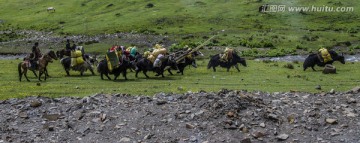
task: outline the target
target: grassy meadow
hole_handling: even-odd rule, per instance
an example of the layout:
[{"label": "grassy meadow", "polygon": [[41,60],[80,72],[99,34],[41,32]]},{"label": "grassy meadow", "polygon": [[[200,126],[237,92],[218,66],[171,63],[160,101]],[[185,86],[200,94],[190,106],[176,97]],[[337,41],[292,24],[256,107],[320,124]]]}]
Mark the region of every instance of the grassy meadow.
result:
[{"label": "grassy meadow", "polygon": [[[22,34],[18,31],[40,31],[59,38],[83,35],[90,36],[118,33],[130,33],[134,34],[164,36],[174,43],[174,47],[182,47],[188,45],[195,47],[213,35],[217,35],[215,39],[211,40],[202,51],[206,56],[221,52],[226,47],[231,47],[241,52],[241,56],[248,59],[248,67],[241,67],[240,73],[231,68],[230,73],[219,67],[217,72],[206,69],[208,58],[203,58],[198,62],[199,68],[185,69],[185,76],[177,75],[169,76],[165,78],[155,77],[153,73],[148,74],[153,78],[147,79],[140,73],[139,78],[135,78],[134,73],[129,73],[127,82],[121,76],[117,82],[100,79],[99,75],[91,76],[89,72],[84,76],[79,76],[79,72],[72,72],[70,77],[65,76],[65,72],[58,61],[50,64],[49,71],[51,78],[37,85],[38,81],[34,77],[32,73],[28,74],[32,82],[18,81],[17,64],[21,60],[0,60],[1,67],[0,72],[0,99],[31,96],[48,96],[52,97],[71,96],[86,96],[98,93],[122,93],[151,95],[162,91],[166,93],[183,93],[189,91],[217,91],[223,88],[239,90],[258,90],[272,92],[303,91],[310,92],[320,92],[334,90],[339,91],[346,91],[360,84],[359,63],[335,64],[338,74],[325,75],[321,73],[321,68],[317,67],[319,71],[315,72],[311,70],[302,71],[302,63],[289,63],[294,65],[294,69],[285,68],[286,62],[275,62],[265,63],[261,61],[249,60],[255,57],[271,57],[300,54],[305,55],[317,51],[320,47],[324,47],[348,54],[359,54],[360,49],[359,34],[360,26],[358,22],[360,18],[360,3],[353,0],[292,0],[159,0],[155,1],[145,0],[65,0],[58,1],[49,0],[0,0],[0,54],[29,53],[31,45],[36,41],[37,36]],[[306,7],[352,7],[354,11],[344,12],[290,12],[287,8],[295,6]],[[88,53],[104,55],[106,49],[117,43],[111,39],[89,44],[83,45]],[[257,11],[262,4],[277,5],[285,5],[285,12],[271,12],[261,13]],[[47,41],[40,41],[40,47],[44,52],[48,45],[53,45],[54,50],[65,47],[65,41],[58,43],[44,43]],[[56,12],[47,12],[47,7],[54,7]],[[316,85],[322,85],[322,90],[315,90]],[[127,46],[135,43],[120,43]],[[136,45],[143,52],[142,45]]]},{"label": "grassy meadow", "polygon": [[[202,60],[198,61],[198,68],[186,68],[184,76],[177,74],[173,75],[165,74],[165,78],[157,77],[151,72],[148,73],[151,78],[147,79],[142,73],[139,73],[139,78],[135,78],[134,73],[130,72],[128,75],[129,80],[125,81],[121,75],[117,81],[101,80],[99,74],[92,76],[88,70],[84,76],[80,76],[78,72],[72,71],[70,76],[66,76],[65,72],[58,61],[50,64],[48,69],[51,77],[46,80],[48,81],[39,82],[30,71],[27,75],[32,82],[28,82],[23,78],[22,82],[18,81],[17,64],[21,60],[1,60],[0,63],[4,66],[0,72],[0,99],[5,99],[17,97],[36,96],[43,96],[54,97],[71,96],[80,97],[92,95],[99,93],[113,94],[122,93],[136,95],[153,95],[160,92],[169,93],[183,93],[188,91],[197,92],[204,90],[208,92],[213,91],[218,91],[223,88],[237,90],[279,92],[302,91],[316,93],[323,92],[327,92],[334,88],[337,91],[346,91],[360,84],[359,75],[359,71],[360,63],[347,63],[344,65],[337,62],[336,65],[338,74],[322,74],[320,66],[315,68],[319,71],[313,72],[312,70],[302,71],[302,63],[274,62],[267,63],[260,61],[248,60],[248,67],[240,66],[240,73],[233,68],[228,72],[223,68],[217,68],[217,72],[213,72],[212,69],[206,69],[207,60]],[[285,68],[287,64],[292,64],[294,69]],[[318,85],[322,86],[322,90],[314,89]]]}]

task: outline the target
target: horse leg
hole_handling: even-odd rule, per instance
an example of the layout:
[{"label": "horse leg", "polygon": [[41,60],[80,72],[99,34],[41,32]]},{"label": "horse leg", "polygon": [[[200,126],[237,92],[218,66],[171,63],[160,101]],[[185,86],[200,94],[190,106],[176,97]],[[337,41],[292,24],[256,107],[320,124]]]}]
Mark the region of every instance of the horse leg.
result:
[{"label": "horse leg", "polygon": [[127,77],[127,73],[126,69],[125,69],[122,74],[123,74],[124,79],[127,80],[128,80]]},{"label": "horse leg", "polygon": [[170,69],[166,70],[168,71],[170,75],[174,75],[173,74]]},{"label": "horse leg", "polygon": [[19,81],[21,82],[22,77],[23,73],[21,69],[22,69],[22,65],[21,67],[22,63],[20,63],[19,62],[18,67]]},{"label": "horse leg", "polygon": [[216,72],[216,69],[214,65],[213,67],[213,71]]},{"label": "horse leg", "polygon": [[[105,76],[109,79],[107,80],[111,80],[111,78],[110,78],[108,73],[105,73]],[[102,77],[102,79],[103,79],[103,78]]]},{"label": "horse leg", "polygon": [[38,78],[38,76],[35,71],[36,70],[31,70],[36,78],[37,76]]},{"label": "horse leg", "polygon": [[46,77],[50,77],[48,73],[48,71],[46,67],[45,67],[44,71],[45,75],[45,77],[48,76]]},{"label": "horse leg", "polygon": [[236,71],[240,72],[240,70],[237,64],[233,66],[238,70]]},{"label": "horse leg", "polygon": [[135,77],[138,78],[138,74],[140,70],[136,70],[135,73]]},{"label": "horse leg", "polygon": [[25,70],[23,72],[24,76],[29,83],[30,81],[27,76],[27,69],[23,69]]},{"label": "horse leg", "polygon": [[47,73],[48,72],[44,71],[44,77],[45,75],[44,79],[46,82],[47,77]]},{"label": "horse leg", "polygon": [[314,68],[314,66],[310,67],[314,70],[312,71],[316,71]]},{"label": "horse leg", "polygon": [[92,74],[92,75],[96,75],[95,74],[92,68],[89,69]]},{"label": "horse leg", "polygon": [[104,80],[103,77],[103,73],[101,71],[100,76],[102,80]]},{"label": "horse leg", "polygon": [[70,70],[66,70],[67,76],[70,76],[69,71]]},{"label": "horse leg", "polygon": [[143,70],[143,74],[147,77],[145,78],[149,78],[149,76],[147,74],[147,70]]},{"label": "horse leg", "polygon": [[87,63],[87,67],[85,68],[89,69],[93,76],[94,74],[95,76],[94,70],[93,72],[93,68],[92,68],[90,63]]},{"label": "horse leg", "polygon": [[118,76],[120,75],[118,74],[114,74],[114,81],[116,81]]},{"label": "horse leg", "polygon": [[42,81],[41,78],[41,77],[43,73],[44,72],[40,71],[39,72],[38,80],[41,81]]}]

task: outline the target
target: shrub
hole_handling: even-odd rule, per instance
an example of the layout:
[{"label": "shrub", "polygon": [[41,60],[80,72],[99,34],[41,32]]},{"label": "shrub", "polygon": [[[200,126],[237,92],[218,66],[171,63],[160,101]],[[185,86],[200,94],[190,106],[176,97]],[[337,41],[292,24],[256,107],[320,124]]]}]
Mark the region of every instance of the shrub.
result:
[{"label": "shrub", "polygon": [[288,64],[284,65],[284,67],[290,69],[294,69],[294,66],[290,63],[286,63]]},{"label": "shrub", "polygon": [[149,3],[145,6],[147,8],[151,8],[155,6],[153,5],[155,4]]},{"label": "shrub", "polygon": [[269,41],[265,41],[263,46],[267,48],[271,48],[275,46]]}]

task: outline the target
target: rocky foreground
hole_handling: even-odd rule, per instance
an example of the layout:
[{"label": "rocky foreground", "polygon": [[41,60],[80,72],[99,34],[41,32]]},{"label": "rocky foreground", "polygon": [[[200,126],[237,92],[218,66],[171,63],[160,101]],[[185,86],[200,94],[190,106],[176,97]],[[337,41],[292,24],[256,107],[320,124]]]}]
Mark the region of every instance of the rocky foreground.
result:
[{"label": "rocky foreground", "polygon": [[290,92],[286,93],[272,93],[222,90],[216,93],[206,92],[178,94],[168,94],[160,93],[152,97],[142,96],[132,96],[124,94],[108,95],[99,94],[83,98],[66,97],[62,98],[30,97],[23,99],[11,99],[0,102],[0,133],[1,137],[0,142],[106,142],[194,142],[203,143],[236,142],[246,143],[255,142],[275,142],[279,141],[290,142],[360,142],[360,86],[345,93],[333,92],[318,94]]}]

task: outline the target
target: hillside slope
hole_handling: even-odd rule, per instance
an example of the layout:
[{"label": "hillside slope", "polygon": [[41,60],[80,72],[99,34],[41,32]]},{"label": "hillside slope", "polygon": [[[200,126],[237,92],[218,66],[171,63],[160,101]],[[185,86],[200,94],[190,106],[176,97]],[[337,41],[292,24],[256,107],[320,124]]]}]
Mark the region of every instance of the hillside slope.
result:
[{"label": "hillside slope", "polygon": [[[359,3],[354,1],[348,0],[343,1],[325,0],[314,1],[308,0],[297,1],[277,0],[199,0],[195,1],[191,0],[161,0],[157,1],[143,0],[122,1],[112,0],[97,1],[93,0],[87,0],[75,1],[67,0],[57,1],[39,0],[31,1],[9,0],[0,0],[0,22],[1,26],[0,30],[27,30],[52,31],[59,35],[75,35],[80,34],[93,35],[109,33],[125,32],[142,33],[148,34],[177,35],[191,34],[195,36],[189,39],[182,39],[187,43],[191,43],[200,39],[205,35],[219,34],[219,38],[213,44],[216,46],[240,46],[250,48],[270,48],[278,50],[268,53],[261,53],[266,56],[279,56],[279,53],[290,54],[294,54],[298,50],[309,51],[323,46],[327,47],[331,47],[345,43],[357,44],[359,35],[358,32],[360,28],[356,23],[359,19]],[[270,12],[262,13],[258,12],[258,7],[264,4],[268,4],[271,6],[285,6],[285,11]],[[303,12],[292,9],[294,7],[315,7],[319,11]],[[353,8],[348,11],[338,12],[327,12],[324,7],[335,8]],[[262,51],[255,49],[243,54],[248,55],[253,55]],[[46,9],[51,6],[56,8],[56,12],[48,12]],[[12,38],[7,35],[3,35],[1,41],[6,41]]]}]

